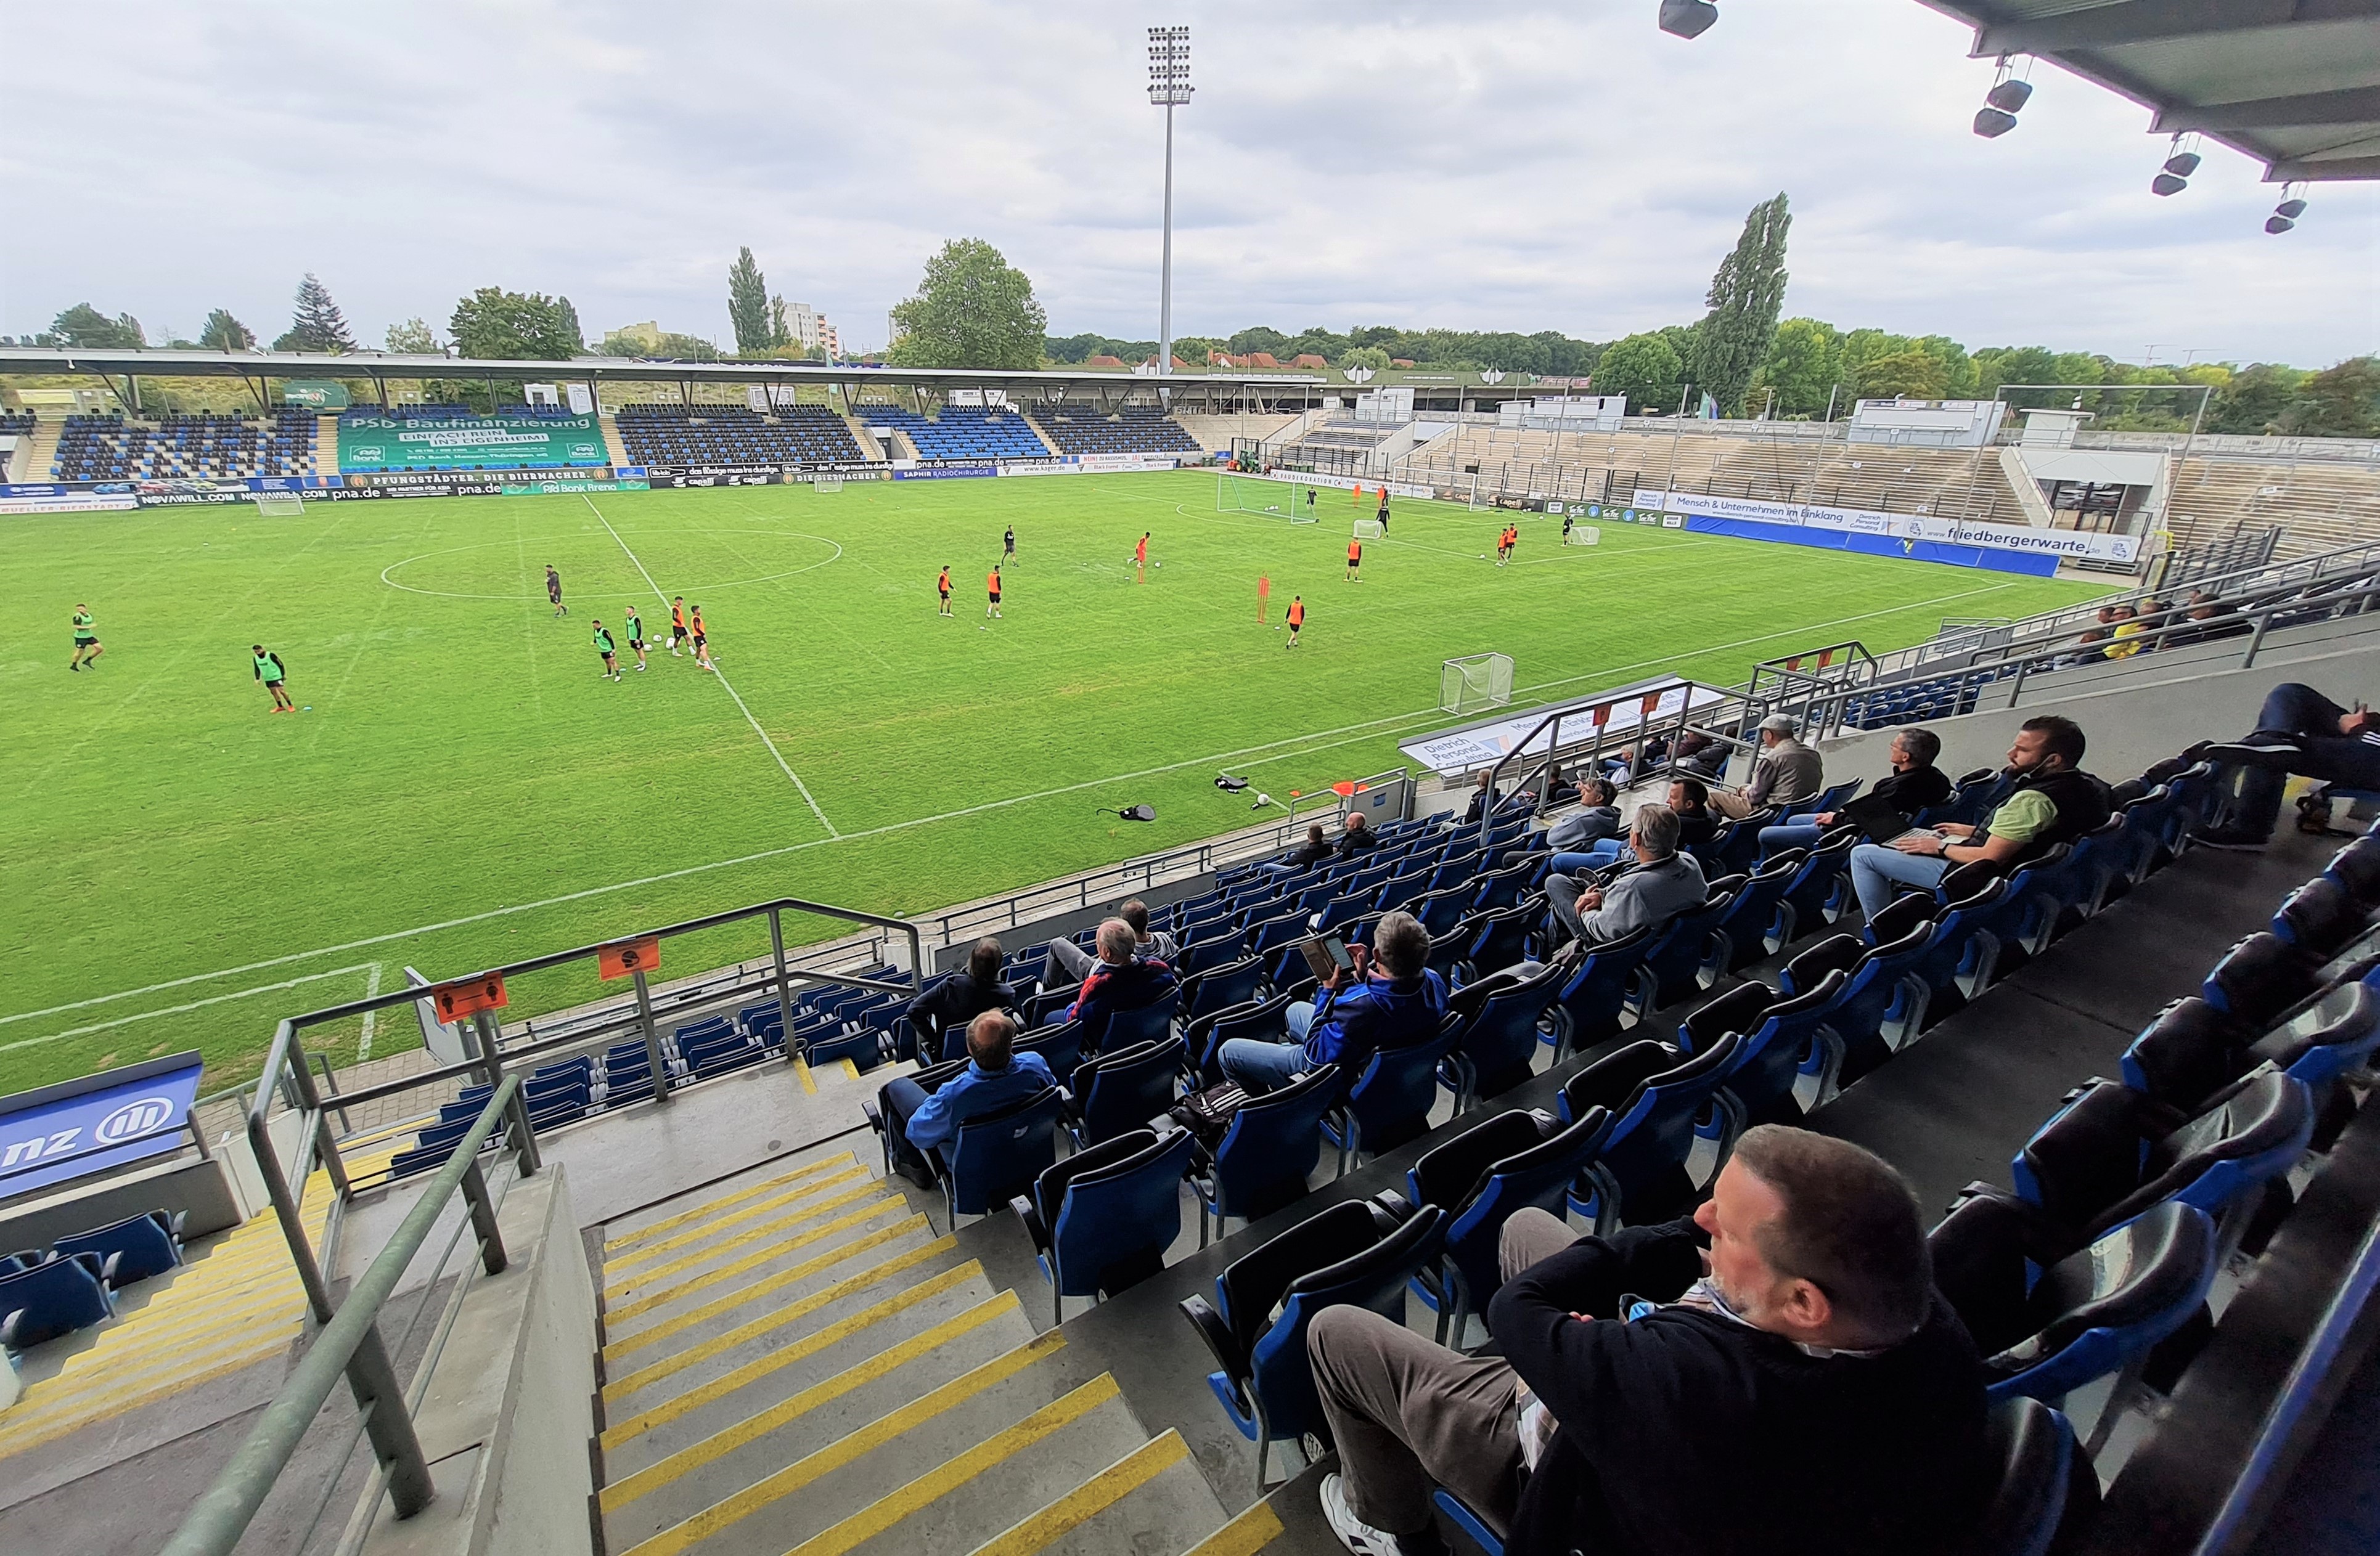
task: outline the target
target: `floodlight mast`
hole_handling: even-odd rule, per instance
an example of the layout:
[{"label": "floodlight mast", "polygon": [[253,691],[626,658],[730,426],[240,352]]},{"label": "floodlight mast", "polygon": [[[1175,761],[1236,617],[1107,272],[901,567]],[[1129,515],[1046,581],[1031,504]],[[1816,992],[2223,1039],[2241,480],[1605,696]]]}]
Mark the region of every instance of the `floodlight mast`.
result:
[{"label": "floodlight mast", "polygon": [[1160,332],[1157,367],[1159,376],[1170,375],[1172,352],[1171,320],[1171,265],[1173,117],[1175,108],[1187,104],[1194,90],[1190,82],[1190,29],[1186,26],[1148,28],[1149,102],[1165,109],[1166,120],[1162,252],[1160,287]]}]

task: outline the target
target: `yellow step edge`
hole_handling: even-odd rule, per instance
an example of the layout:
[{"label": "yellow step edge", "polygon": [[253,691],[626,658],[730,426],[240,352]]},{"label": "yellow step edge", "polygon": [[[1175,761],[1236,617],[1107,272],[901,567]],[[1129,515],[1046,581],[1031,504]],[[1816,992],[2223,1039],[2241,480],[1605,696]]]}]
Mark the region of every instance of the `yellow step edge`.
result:
[{"label": "yellow step edge", "polygon": [[[833,1187],[863,1177],[872,1180],[874,1176],[853,1161],[843,1172],[790,1188],[613,1259],[606,1255],[605,1274],[624,1273],[634,1265],[688,1246],[698,1245],[777,1210]],[[719,1242],[713,1248],[729,1246]]]},{"label": "yellow step edge", "polygon": [[793,1549],[786,1556],[841,1556],[890,1529],[935,1501],[1079,1419],[1121,1393],[1111,1374],[1103,1374]]},{"label": "yellow step edge", "polygon": [[124,1376],[144,1377],[176,1369],[192,1357],[225,1346],[244,1344],[267,1332],[284,1335],[296,1330],[304,1321],[304,1311],[294,1309],[284,1313],[253,1316],[243,1321],[183,1338],[165,1349],[151,1345],[117,1347],[103,1354],[95,1347],[77,1354],[53,1376],[27,1385],[22,1399],[36,1404],[47,1395],[61,1396],[89,1392],[91,1384],[118,1381]]},{"label": "yellow step edge", "polygon": [[835,1061],[847,1080],[857,1080],[860,1077],[860,1072],[856,1067],[855,1061],[848,1057]]},{"label": "yellow step edge", "polygon": [[1283,1532],[1283,1524],[1268,1501],[1258,1501],[1193,1548],[1184,1556],[1252,1556]]},{"label": "yellow step edge", "polygon": [[847,1164],[856,1164],[856,1156],[847,1153],[840,1158],[824,1160],[765,1180],[731,1195],[708,1201],[606,1241],[602,1249],[607,1256],[615,1250],[631,1247],[652,1236],[709,1216],[721,1210],[772,1189]]},{"label": "yellow step edge", "polygon": [[94,1405],[85,1405],[45,1426],[20,1405],[9,1411],[10,1429],[0,1437],[0,1459],[55,1441],[92,1424],[115,1417],[271,1359],[285,1351],[290,1340],[286,1337],[261,1337],[252,1350],[226,1357],[196,1372],[161,1380],[132,1394]]},{"label": "yellow step edge", "polygon": [[747,1517],[795,1492],[1063,1348],[1063,1335],[1053,1330],[935,1390],[631,1548],[620,1556],[675,1556]]},{"label": "yellow step edge", "polygon": [[[955,1238],[945,1238],[875,1264],[814,1293],[626,1375],[606,1382],[601,1393],[607,1404],[642,1391],[685,1369],[727,1352],[955,1248]],[[980,1261],[970,1260],[925,1283],[902,1288],[899,1297],[913,1298],[947,1287],[946,1282],[982,1275]]]},{"label": "yellow step edge", "polygon": [[1190,1455],[1179,1430],[1170,1429],[977,1550],[972,1556],[1033,1556]]},{"label": "yellow step edge", "polygon": [[825,1223],[802,1235],[764,1248],[735,1262],[712,1269],[688,1280],[615,1309],[606,1309],[607,1321],[625,1321],[757,1269],[794,1250],[862,1224],[892,1211],[906,1210],[906,1200],[888,1196],[832,1222]]},{"label": "yellow step edge", "polygon": [[[757,1300],[856,1255],[919,1231],[930,1232],[930,1222],[922,1214],[915,1214],[903,1221],[879,1230],[644,1330],[605,1345],[601,1353],[607,1365],[674,1335],[686,1328]],[[955,1236],[946,1236],[902,1257],[903,1263],[885,1266],[887,1273],[915,1260],[955,1249]],[[666,1364],[655,1363],[645,1370],[652,1371]]]},{"label": "yellow step edge", "polygon": [[[746,1419],[698,1441],[605,1487],[599,1505],[606,1513],[685,1476],[834,1400],[885,1376],[957,1337],[1014,1312],[1022,1312],[1014,1291],[1003,1293],[782,1400]],[[614,1433],[607,1430],[601,1441],[606,1451],[662,1421],[642,1416]],[[844,1338],[866,1325],[855,1325],[834,1339]],[[881,1313],[868,1320],[880,1322]]]},{"label": "yellow step edge", "polygon": [[858,1180],[853,1187],[811,1202],[711,1245],[621,1279],[606,1280],[604,1290],[607,1300],[660,1279],[698,1268],[714,1258],[770,1238],[811,1217],[845,1206],[868,1196],[885,1192],[876,1179],[865,1176],[864,1169],[853,1168],[852,1177]]},{"label": "yellow step edge", "polygon": [[817,1084],[812,1072],[806,1061],[797,1057],[792,1062],[796,1077],[806,1094],[815,1094],[817,1091]]},{"label": "yellow step edge", "polygon": [[44,1387],[103,1369],[115,1369],[140,1362],[152,1352],[186,1352],[199,1348],[221,1333],[252,1331],[260,1321],[272,1321],[276,1315],[294,1322],[303,1316],[301,1293],[291,1292],[225,1309],[221,1315],[210,1315],[207,1323],[189,1327],[140,1322],[146,1313],[137,1313],[98,1332],[91,1345],[62,1363],[57,1372],[31,1388]]}]

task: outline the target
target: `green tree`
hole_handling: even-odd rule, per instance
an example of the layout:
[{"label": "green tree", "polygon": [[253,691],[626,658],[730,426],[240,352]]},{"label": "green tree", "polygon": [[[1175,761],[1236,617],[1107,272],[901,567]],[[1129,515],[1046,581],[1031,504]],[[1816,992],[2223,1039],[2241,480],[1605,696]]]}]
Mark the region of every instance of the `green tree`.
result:
[{"label": "green tree", "polygon": [[2206,429],[2216,433],[2248,436],[2272,435],[2289,411],[2301,386],[2310,375],[2289,367],[2269,364],[2252,364],[2236,373],[2210,406]]},{"label": "green tree", "polygon": [[898,334],[888,356],[896,366],[1032,369],[1039,367],[1047,318],[1025,273],[1010,266],[998,249],[981,239],[954,239],[928,261],[916,296],[895,306],[891,314]]},{"label": "green tree", "polygon": [[291,327],[273,344],[275,351],[301,351],[343,354],[356,350],[356,344],[342,313],[326,288],[312,272],[306,272],[296,296],[296,308]]},{"label": "green tree", "polygon": [[[1832,326],[1815,319],[1797,318],[1780,322],[1745,402],[1746,415],[1766,407],[1774,415],[1786,417],[1818,417],[1827,414],[1830,400],[1840,400],[1835,390],[1841,378],[1842,336]],[[1760,391],[1775,391],[1772,405]]]},{"label": "green tree", "polygon": [[745,246],[728,271],[728,311],[739,356],[764,356],[780,343],[771,315],[767,283],[749,246]]},{"label": "green tree", "polygon": [[196,344],[200,348],[228,352],[253,350],[256,344],[255,334],[226,309],[219,308],[211,311],[204,321]]},{"label": "green tree", "polygon": [[2369,355],[2345,360],[2305,380],[2290,405],[2278,419],[2279,429],[2288,435],[2357,438],[2380,437],[2380,358]]},{"label": "green tree", "polygon": [[434,355],[443,353],[443,346],[432,329],[420,318],[413,318],[389,327],[385,335],[385,349],[392,353],[409,355]]},{"label": "green tree", "polygon": [[1388,368],[1390,364],[1390,353],[1376,345],[1364,345],[1352,348],[1343,355],[1339,365],[1343,368],[1371,368],[1377,371]]},{"label": "green tree", "polygon": [[565,299],[551,298],[541,294],[518,294],[486,286],[459,300],[449,320],[449,331],[461,356],[478,359],[567,360],[583,349],[575,310]]},{"label": "green tree", "polygon": [[1742,410],[1752,376],[1766,359],[1775,336],[1788,278],[1785,261],[1791,218],[1787,196],[1780,194],[1750,209],[1734,248],[1719,264],[1706,296],[1708,311],[1696,329],[1692,366],[1693,378],[1726,415]]},{"label": "green tree", "polygon": [[1937,398],[1970,398],[1974,394],[1978,380],[1977,369],[1963,345],[1944,335],[1927,335],[1917,339],[1916,347],[1935,359],[1942,368],[1943,391]]},{"label": "green tree", "polygon": [[1939,358],[1914,347],[1864,360],[1858,368],[1855,380],[1856,398],[1875,400],[1903,398],[1925,400],[1944,398],[1945,368]]},{"label": "green tree", "polygon": [[128,312],[110,319],[88,303],[79,303],[56,314],[49,332],[53,344],[91,349],[135,349],[145,345],[145,338],[139,321]]},{"label": "green tree", "polygon": [[1252,353],[1269,353],[1280,358],[1290,344],[1292,338],[1270,327],[1257,326],[1237,332],[1229,337],[1229,352],[1235,356]]},{"label": "green tree", "polygon": [[649,350],[641,337],[615,332],[605,336],[601,346],[601,355],[635,358],[649,356],[655,358],[686,361],[717,361],[721,355],[713,343],[697,336],[662,331],[656,344]]},{"label": "green tree", "polygon": [[1595,374],[1595,387],[1598,393],[1626,395],[1633,408],[1662,412],[1671,408],[1684,370],[1677,351],[1658,333],[1641,333],[1622,338],[1603,351]]}]

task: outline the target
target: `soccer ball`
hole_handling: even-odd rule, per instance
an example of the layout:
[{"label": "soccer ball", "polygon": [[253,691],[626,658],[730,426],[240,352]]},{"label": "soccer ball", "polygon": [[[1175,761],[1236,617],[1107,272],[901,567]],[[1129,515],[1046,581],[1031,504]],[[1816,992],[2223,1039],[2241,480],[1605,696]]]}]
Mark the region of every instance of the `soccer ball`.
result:
[{"label": "soccer ball", "polygon": [[1479,560],[1486,560],[1487,553],[1480,553],[1478,556]]},{"label": "soccer ball", "polygon": [[1151,565],[1158,568],[1161,568],[1161,561],[1157,561]]}]

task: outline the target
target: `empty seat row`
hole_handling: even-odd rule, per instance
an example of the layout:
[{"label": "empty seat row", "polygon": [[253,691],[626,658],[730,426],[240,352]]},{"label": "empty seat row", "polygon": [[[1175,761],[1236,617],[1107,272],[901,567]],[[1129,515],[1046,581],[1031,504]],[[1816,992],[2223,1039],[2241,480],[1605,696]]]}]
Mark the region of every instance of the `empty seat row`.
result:
[{"label": "empty seat row", "polygon": [[0,1347],[19,1352],[80,1329],[103,1322],[115,1314],[115,1293],[124,1287],[170,1272],[183,1263],[181,1234],[187,1212],[154,1211],[57,1239],[54,1247],[0,1256]]}]

